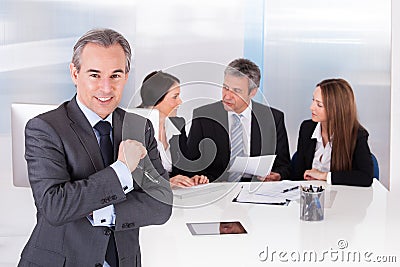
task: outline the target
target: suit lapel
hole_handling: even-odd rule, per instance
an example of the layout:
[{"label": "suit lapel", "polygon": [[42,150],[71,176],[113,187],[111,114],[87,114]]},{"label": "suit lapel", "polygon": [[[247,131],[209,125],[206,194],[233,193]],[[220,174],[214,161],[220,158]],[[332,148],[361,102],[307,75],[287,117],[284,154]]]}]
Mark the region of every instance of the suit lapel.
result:
[{"label": "suit lapel", "polygon": [[261,135],[259,125],[258,125],[256,117],[253,111],[252,110],[251,117],[251,129],[250,148],[250,156],[256,156],[260,155],[261,151],[261,146],[255,144],[261,144],[261,139],[260,141]]},{"label": "suit lapel", "polygon": [[78,106],[75,97],[66,106],[67,115],[71,121],[70,126],[75,133],[79,139],[83,147],[90,158],[93,165],[97,171],[98,171],[104,168],[104,164],[102,158],[100,148],[97,141],[96,137],[90,124]]},{"label": "suit lapel", "polygon": [[113,113],[113,140],[114,156],[114,160],[116,160],[118,156],[118,153],[119,145],[122,140],[122,136],[124,117],[124,113],[121,109],[117,108]]},{"label": "suit lapel", "polygon": [[316,139],[310,139],[310,145],[308,146],[308,150],[306,154],[307,156],[306,161],[307,165],[305,166],[312,166],[312,164],[314,157],[316,145]]},{"label": "suit lapel", "polygon": [[252,101],[251,131],[250,146],[250,155],[255,156],[275,154],[276,153],[277,139],[277,132],[275,120],[273,113],[273,111],[270,107],[260,104],[256,102]]},{"label": "suit lapel", "polygon": [[314,157],[317,140],[315,138],[311,138],[316,126],[317,126],[317,124],[316,122],[310,130],[309,136],[307,140],[307,142],[308,144],[304,146],[307,147],[307,150],[305,154],[306,156],[306,160],[305,158],[307,165],[305,166],[312,166],[312,164]]},{"label": "suit lapel", "polygon": [[[222,102],[219,102],[215,111],[214,115],[212,115],[214,119],[215,117],[216,123],[212,124],[214,125],[214,134],[217,138],[221,138],[223,142],[221,143],[227,143],[228,145],[226,149],[227,149],[227,151],[220,155],[228,155],[228,161],[230,157],[230,147],[229,130],[228,117],[228,113],[223,107],[223,106]],[[228,154],[225,153],[227,152]]]}]

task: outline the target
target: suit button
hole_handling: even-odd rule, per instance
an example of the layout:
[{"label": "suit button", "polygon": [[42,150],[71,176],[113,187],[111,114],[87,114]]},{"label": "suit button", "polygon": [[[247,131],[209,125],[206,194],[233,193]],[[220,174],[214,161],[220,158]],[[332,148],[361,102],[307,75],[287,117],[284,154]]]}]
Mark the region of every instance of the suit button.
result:
[{"label": "suit button", "polygon": [[103,265],[99,263],[95,264],[95,267],[102,267]]},{"label": "suit button", "polygon": [[130,228],[134,227],[134,223],[129,223],[128,226],[128,228]]},{"label": "suit button", "polygon": [[126,224],[125,222],[123,225],[122,223],[122,228],[127,228],[128,226],[127,222]]},{"label": "suit button", "polygon": [[104,232],[105,235],[108,236],[111,234],[111,230],[109,229],[105,229]]},{"label": "suit button", "polygon": [[117,198],[116,194],[115,196],[114,194],[112,197],[112,200],[116,200]]}]

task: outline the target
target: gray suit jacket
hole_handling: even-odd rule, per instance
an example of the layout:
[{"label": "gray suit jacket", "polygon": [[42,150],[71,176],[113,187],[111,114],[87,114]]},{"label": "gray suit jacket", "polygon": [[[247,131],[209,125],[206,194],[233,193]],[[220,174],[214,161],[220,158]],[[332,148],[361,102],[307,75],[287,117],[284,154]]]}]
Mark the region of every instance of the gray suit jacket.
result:
[{"label": "gray suit jacket", "polygon": [[22,253],[19,266],[86,266],[99,266],[103,264],[111,229],[104,227],[95,227],[91,225],[86,216],[95,210],[113,204],[116,212],[115,238],[120,260],[120,266],[140,266],[139,228],[148,225],[165,223],[170,218],[172,197],[167,175],[161,164],[153,129],[149,121],[136,115],[127,113],[118,108],[113,112],[113,134],[115,157],[117,156],[119,143],[128,138],[138,140],[144,144],[149,154],[139,164],[161,183],[155,183],[146,178],[138,168],[132,174],[135,189],[125,195],[115,172],[111,167],[103,165],[100,149],[91,126],[79,108],[75,98],[61,105],[55,110],[39,115],[28,122],[25,130],[26,142],[26,150],[25,155],[28,165],[29,178],[37,210],[37,223],[27,244]]}]

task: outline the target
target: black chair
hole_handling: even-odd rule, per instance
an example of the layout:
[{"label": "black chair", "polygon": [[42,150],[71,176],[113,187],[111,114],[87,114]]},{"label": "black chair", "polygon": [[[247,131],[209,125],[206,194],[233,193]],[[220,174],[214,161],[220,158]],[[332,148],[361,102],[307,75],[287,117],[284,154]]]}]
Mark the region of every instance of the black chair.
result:
[{"label": "black chair", "polygon": [[297,157],[297,152],[296,150],[292,156],[291,161],[291,169],[294,170],[295,168],[295,164]]},{"label": "black chair", "polygon": [[379,179],[379,165],[377,159],[374,155],[374,154],[371,153],[371,156],[373,164],[373,177],[377,179],[378,181]]}]

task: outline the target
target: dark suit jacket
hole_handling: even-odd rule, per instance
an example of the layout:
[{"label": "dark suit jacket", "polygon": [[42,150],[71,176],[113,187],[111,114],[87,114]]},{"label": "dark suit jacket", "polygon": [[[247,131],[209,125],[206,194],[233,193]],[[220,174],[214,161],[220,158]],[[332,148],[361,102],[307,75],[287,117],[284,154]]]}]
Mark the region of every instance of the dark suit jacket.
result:
[{"label": "dark suit jacket", "polygon": [[170,150],[171,152],[172,170],[170,173],[170,178],[179,174],[191,176],[191,173],[186,170],[186,165],[188,164],[187,155],[187,137],[185,129],[185,122],[184,118],[180,117],[169,117],[169,118],[176,128],[181,131],[180,135],[175,135],[169,140]]},{"label": "dark suit jacket", "polygon": [[88,121],[79,108],[75,98],[59,106],[56,110],[39,115],[28,122],[25,130],[26,142],[26,150],[25,155],[28,165],[29,178],[37,210],[37,223],[29,240],[22,253],[19,266],[95,266],[103,263],[110,234],[109,227],[93,227],[86,217],[95,210],[114,204],[116,214],[115,237],[120,259],[120,266],[140,266],[139,227],[148,225],[165,223],[170,218],[172,198],[167,175],[161,164],[151,123],[142,117],[128,113],[118,108],[113,113],[113,134],[115,158],[118,154],[118,146],[122,139],[135,139],[144,144],[149,154],[139,163],[161,183],[157,184],[145,178],[142,171],[137,168],[132,174],[135,189],[125,195],[115,171],[109,166],[104,167],[99,146],[95,135]]},{"label": "dark suit jacket", "polygon": [[[373,174],[373,165],[371,157],[371,153],[368,144],[368,133],[364,128],[360,127],[358,134],[352,161],[352,171],[338,171],[332,172],[331,177],[332,184],[361,186],[369,186],[372,184]],[[311,120],[307,120],[302,122],[299,133],[297,148],[297,156],[295,161],[292,179],[297,180],[302,180],[305,171],[312,168],[312,164],[314,156],[317,140],[311,138],[317,124]]]},{"label": "dark suit jacket", "polygon": [[[188,139],[188,149],[189,157],[193,160],[192,167],[196,173],[207,175],[210,181],[219,180],[225,181],[226,177],[226,171],[229,166],[230,156],[230,145],[228,119],[228,112],[224,109],[221,101],[206,105],[194,110],[191,128]],[[290,159],[288,142],[283,113],[277,110],[253,101],[252,106],[251,132],[250,143],[250,156],[256,156],[273,154],[277,155],[273,166],[272,171],[280,173],[282,179],[287,179],[290,174]]]}]

